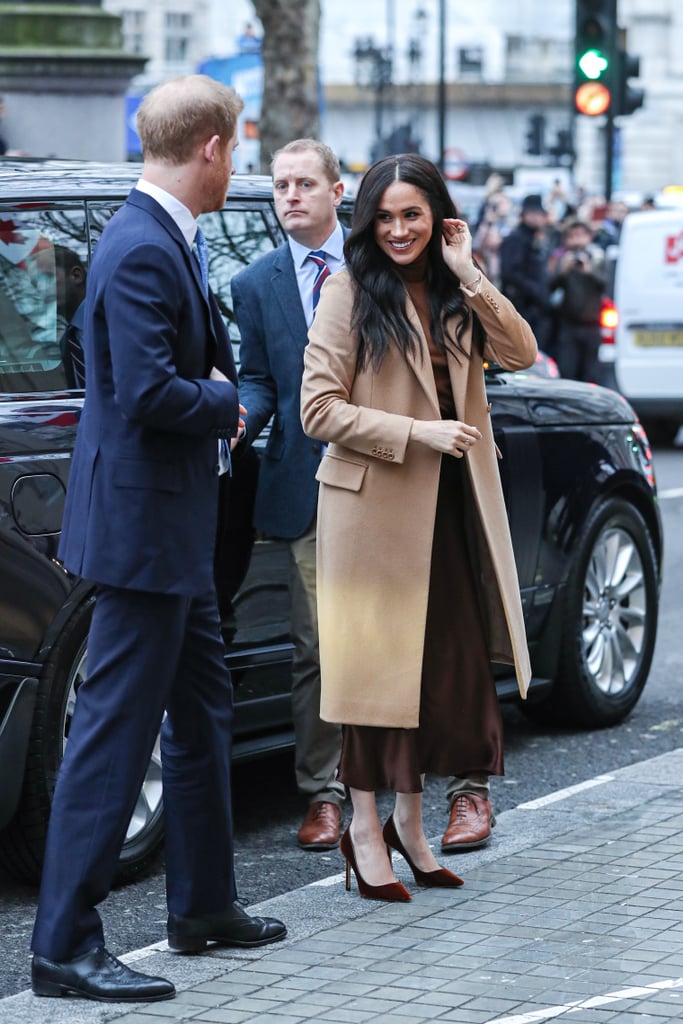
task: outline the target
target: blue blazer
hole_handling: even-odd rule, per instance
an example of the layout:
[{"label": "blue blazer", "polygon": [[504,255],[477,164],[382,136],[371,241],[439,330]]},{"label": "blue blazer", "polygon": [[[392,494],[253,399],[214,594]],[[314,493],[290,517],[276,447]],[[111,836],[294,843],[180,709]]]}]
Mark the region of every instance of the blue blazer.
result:
[{"label": "blue blazer", "polygon": [[300,401],[304,350],[309,339],[289,244],[285,244],[261,257],[234,277],[231,285],[234,311],[241,335],[239,380],[241,402],[247,410],[247,443],[253,442],[274,413],[274,419],[260,466],[253,521],[256,528],[270,536],[291,540],[301,536],[311,523],[316,509],[318,486],[315,476],[320,462],[322,445],[304,435],[300,417]]},{"label": "blue blazer", "polygon": [[[174,220],[148,195],[133,189],[125,205],[112,217],[97,245],[88,276],[84,321],[84,348],[88,384],[71,467],[59,556],[71,573],[111,586],[193,596],[213,587],[213,560],[218,508],[217,438],[236,435],[238,419],[237,378],[227,333],[213,296],[205,297],[198,264]],[[231,384],[207,379],[213,365],[224,371]]]}]

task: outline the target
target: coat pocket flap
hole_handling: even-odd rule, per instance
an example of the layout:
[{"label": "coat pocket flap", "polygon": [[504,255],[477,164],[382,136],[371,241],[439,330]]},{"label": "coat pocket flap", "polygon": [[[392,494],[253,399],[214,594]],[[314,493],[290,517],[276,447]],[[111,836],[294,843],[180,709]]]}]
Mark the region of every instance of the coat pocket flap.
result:
[{"label": "coat pocket flap", "polygon": [[122,458],[115,460],[112,465],[112,477],[114,486],[121,488],[148,489],[175,493],[179,493],[182,489],[182,483],[178,467],[172,464]]},{"label": "coat pocket flap", "polygon": [[339,457],[328,453],[323,457],[316,474],[316,479],[321,483],[354,491],[360,491],[367,468],[366,464]]}]

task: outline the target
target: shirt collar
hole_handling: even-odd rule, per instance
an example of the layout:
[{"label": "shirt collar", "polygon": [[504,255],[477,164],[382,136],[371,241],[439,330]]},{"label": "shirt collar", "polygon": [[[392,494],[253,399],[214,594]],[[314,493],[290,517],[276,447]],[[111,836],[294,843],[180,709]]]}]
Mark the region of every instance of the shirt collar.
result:
[{"label": "shirt collar", "polygon": [[148,195],[161,205],[178,226],[190,248],[192,247],[198,225],[190,210],[174,196],[162,188],[140,177],[136,189]]},{"label": "shirt collar", "polygon": [[[342,227],[338,221],[333,231],[325,242],[318,247],[334,260],[342,262],[344,258],[343,254],[344,238]],[[301,268],[309,254],[312,250],[307,246],[303,245],[290,236],[287,237],[295,267]]]}]

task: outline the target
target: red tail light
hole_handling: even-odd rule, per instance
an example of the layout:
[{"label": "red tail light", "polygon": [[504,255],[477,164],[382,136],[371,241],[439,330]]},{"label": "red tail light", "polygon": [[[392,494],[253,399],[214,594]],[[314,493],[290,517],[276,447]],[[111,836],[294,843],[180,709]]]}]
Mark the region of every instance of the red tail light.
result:
[{"label": "red tail light", "polygon": [[601,338],[603,344],[613,344],[615,340],[615,333],[619,320],[618,312],[612,300],[607,297],[603,297],[600,316]]}]

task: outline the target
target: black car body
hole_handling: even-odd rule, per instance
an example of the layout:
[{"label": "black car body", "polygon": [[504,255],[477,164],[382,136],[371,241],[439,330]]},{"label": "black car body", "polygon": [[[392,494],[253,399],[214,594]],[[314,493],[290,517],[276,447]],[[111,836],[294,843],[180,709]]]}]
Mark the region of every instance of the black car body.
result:
[{"label": "black car body", "polygon": [[[55,559],[70,462],[83,396],[64,368],[65,285],[60,279],[58,254],[68,248],[85,268],[104,225],[138,179],[139,167],[0,161],[0,780],[0,863],[20,879],[38,878],[54,779],[61,760],[79,684],[87,670],[87,633],[94,597],[90,583],[72,578]],[[604,726],[622,719],[634,706],[646,681],[655,641],[662,552],[661,524],[648,440],[628,404],[612,390],[520,373],[501,373],[490,367],[487,385],[520,583],[534,677],[526,707],[529,715]],[[286,548],[280,542],[251,534],[248,493],[257,468],[248,457],[237,469],[225,506],[232,517],[222,522],[223,565],[234,575],[223,611],[229,633],[226,654],[236,688],[236,758],[247,758],[293,745],[289,688],[292,645],[289,637]],[[269,179],[235,176],[225,210],[201,218],[211,252],[210,276],[237,353],[238,339],[229,286],[233,273],[285,238],[275,217]],[[158,845],[163,830],[159,752],[155,752],[122,855],[122,875],[138,871]],[[517,699],[517,686],[509,669],[494,665],[500,699]],[[240,502],[241,479],[248,499]]]}]

